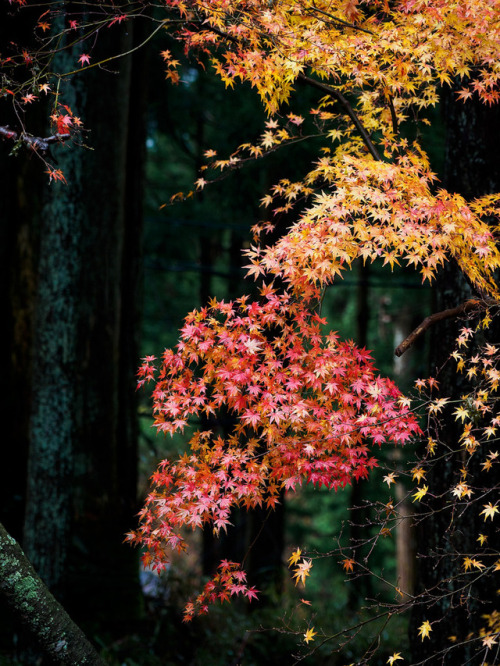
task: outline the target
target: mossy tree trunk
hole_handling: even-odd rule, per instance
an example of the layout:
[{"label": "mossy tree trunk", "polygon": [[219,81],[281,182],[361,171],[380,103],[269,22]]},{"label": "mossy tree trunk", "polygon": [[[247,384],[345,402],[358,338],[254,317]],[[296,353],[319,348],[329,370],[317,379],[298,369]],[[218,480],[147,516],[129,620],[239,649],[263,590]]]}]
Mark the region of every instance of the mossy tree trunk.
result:
[{"label": "mossy tree trunk", "polygon": [[6,602],[10,611],[24,628],[25,633],[51,663],[63,666],[74,666],[78,664],[84,666],[104,666],[95,649],[53,596],[37,574],[17,542],[7,532],[2,524],[0,524],[0,591]]}]

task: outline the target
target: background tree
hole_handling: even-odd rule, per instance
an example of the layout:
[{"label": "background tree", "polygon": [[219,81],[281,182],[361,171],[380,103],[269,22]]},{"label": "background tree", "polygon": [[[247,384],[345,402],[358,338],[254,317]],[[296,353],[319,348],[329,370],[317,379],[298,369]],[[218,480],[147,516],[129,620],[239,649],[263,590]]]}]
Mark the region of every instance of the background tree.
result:
[{"label": "background tree", "polygon": [[[465,594],[462,581],[456,579],[456,561],[464,554],[478,553],[478,535],[488,533],[488,549],[490,553],[499,553],[498,529],[488,529],[480,512],[458,512],[452,521],[449,511],[442,511],[444,494],[456,485],[463,462],[463,452],[456,452],[456,443],[462,437],[462,429],[453,416],[451,407],[435,431],[447,454],[433,467],[429,482],[437,499],[430,501],[425,510],[433,509],[419,526],[419,589],[427,600],[436,599],[436,604],[414,606],[412,622],[416,628],[425,620],[435,620],[439,631],[433,632],[427,641],[417,641],[417,631],[412,632],[414,660],[441,658],[442,663],[481,663],[483,656],[477,654],[477,646],[474,641],[462,643],[452,638],[458,636],[478,636],[485,623],[484,615],[495,611],[497,604],[496,593],[487,577],[480,577]],[[476,101],[457,102],[453,89],[444,93],[443,114],[446,130],[446,147],[443,180],[448,189],[469,199],[499,191],[500,173],[497,158],[498,148],[495,129],[499,121],[499,106],[488,107]],[[438,373],[442,394],[457,402],[472,389],[470,378],[457,374],[455,365],[448,362],[449,349],[453,349],[464,321],[446,320],[436,326],[432,333],[430,373]],[[438,312],[456,307],[474,295],[470,285],[455,265],[446,266],[435,290],[435,307]],[[484,463],[478,456],[466,466],[474,492],[480,492],[485,475]],[[480,336],[482,344],[486,340],[494,344],[498,338],[498,321]],[[492,448],[484,444],[484,456]],[[498,474],[493,481],[493,493],[498,480]]]},{"label": "background tree", "polygon": [[[103,76],[90,72],[81,77],[60,80],[57,99],[68,108],[43,106],[36,125],[38,136],[47,136],[54,130],[46,122],[46,108],[76,125],[79,116],[93,130],[84,138],[93,150],[72,150],[65,146],[52,147],[58,169],[72,175],[72,184],[41,182],[29,177],[37,160],[35,155],[21,155],[17,161],[8,156],[8,146],[3,146],[3,224],[6,280],[11,338],[7,367],[13,385],[23,388],[2,404],[7,414],[10,463],[6,460],[3,509],[7,526],[20,538],[25,519],[23,545],[41,577],[77,620],[93,624],[91,631],[124,631],[125,623],[136,621],[141,611],[136,554],[122,547],[124,532],[130,528],[137,505],[137,438],[135,377],[138,348],[141,271],[142,209],[145,138],[145,50],[121,60],[115,71]],[[26,11],[3,24],[5,53],[15,57],[31,37],[34,15]],[[131,50],[141,40],[141,25],[132,30],[117,25],[97,47],[102,57]],[[51,61],[55,77],[70,70],[82,52],[78,44],[69,44]],[[60,13],[50,28],[56,36],[69,17]],[[28,456],[26,506],[23,486]],[[3,110],[9,112],[8,99],[3,99]],[[9,45],[7,35],[19,40]],[[23,417],[11,418],[21,410]]]}]

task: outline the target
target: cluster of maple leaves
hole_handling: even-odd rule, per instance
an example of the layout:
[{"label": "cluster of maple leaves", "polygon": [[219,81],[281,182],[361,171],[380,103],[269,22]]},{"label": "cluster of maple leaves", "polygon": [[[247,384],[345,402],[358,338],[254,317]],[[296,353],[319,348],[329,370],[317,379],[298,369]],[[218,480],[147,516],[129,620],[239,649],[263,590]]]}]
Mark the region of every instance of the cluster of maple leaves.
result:
[{"label": "cluster of maple leaves", "polygon": [[155,491],[147,498],[137,539],[155,554],[153,562],[157,566],[165,561],[165,544],[178,549],[185,545],[178,528],[212,526],[217,532],[229,524],[231,510],[238,505],[248,508],[264,505],[271,508],[278,502],[282,489],[294,489],[304,481],[336,489],[365,476],[376,463],[367,443],[379,445],[389,442],[402,444],[419,431],[418,423],[393,382],[377,375],[368,354],[350,342],[341,342],[334,333],[323,334],[322,327],[327,323],[312,310],[310,301],[266,285],[261,288],[261,301],[243,297],[234,302],[213,301],[210,306],[188,314],[176,351],[166,350],[156,373],[153,357],[148,357],[139,371],[140,383],[155,381],[153,393],[155,424],[158,431],[171,434],[184,429],[192,418],[209,417],[225,412],[233,426],[228,434],[219,434],[216,421],[213,430],[198,430],[189,442],[192,453],[173,463],[164,461],[152,479]]},{"label": "cluster of maple leaves", "polygon": [[[210,180],[208,174],[239,167],[289,143],[307,138],[304,127],[312,121],[311,133],[323,137],[325,145],[299,182],[278,181],[264,198],[268,220],[254,228],[255,244],[248,252],[250,276],[262,280],[258,297],[216,302],[187,315],[176,349],[166,350],[160,360],[147,356],[139,372],[139,385],[151,384],[155,427],[165,433],[183,432],[202,418],[208,425],[189,436],[189,453],[178,460],[164,460],[152,478],[152,490],[141,513],[141,527],[128,538],[146,547],[145,564],[162,569],[171,550],[185,549],[184,527],[226,529],[233,507],[275,506],[283,489],[293,490],[306,481],[336,489],[365,476],[376,463],[371,447],[390,442],[402,444],[421,433],[410,404],[391,381],[378,375],[367,352],[329,332],[319,311],[323,290],[350,268],[354,260],[379,261],[390,267],[403,263],[421,271],[424,280],[432,281],[445,262],[455,260],[484,302],[497,304],[499,295],[494,276],[500,265],[496,239],[500,197],[494,194],[470,201],[439,188],[420,144],[402,138],[400,128],[411,118],[425,122],[425,110],[437,103],[441,86],[462,81],[457,94],[463,101],[475,96],[488,105],[499,101],[500,55],[500,0],[402,0],[393,3],[386,0],[164,0],[165,21],[154,19],[152,35],[167,26],[190,54],[206,54],[227,87],[244,81],[256,89],[271,117],[256,143],[244,143],[227,159],[217,159],[213,149],[195,187],[201,190]],[[35,55],[20,46],[0,58],[3,76],[0,96],[13,102],[19,112],[41,93],[54,95],[52,119],[58,134],[72,133],[80,121],[61,101],[60,82],[76,71],[99,65],[92,58],[92,44],[101,29],[146,15],[147,2],[88,10],[86,22],[65,10],[63,35],[80,46],[71,72],[52,72],[50,44],[54,22],[64,10],[48,5],[35,27],[41,46]],[[453,353],[458,372],[465,372],[475,387],[455,408],[454,417],[464,424],[460,456],[486,455],[482,467],[486,474],[497,464],[498,454],[491,446],[500,425],[493,408],[500,379],[499,350],[493,345],[465,354],[474,329],[465,327]],[[200,595],[186,608],[186,619],[235,594],[255,596],[238,564],[225,561]],[[319,98],[307,119],[292,113],[281,119],[282,104],[291,104],[299,85],[317,89]],[[297,208],[296,223],[271,247],[261,240],[272,227],[272,215]],[[472,480],[466,463],[449,495],[457,502],[467,502],[476,510]],[[480,552],[465,557],[460,575],[497,571],[498,562],[484,563]],[[425,402],[430,420],[447,404],[447,397],[433,398],[434,380],[420,380],[416,389],[429,392]],[[413,468],[414,501],[423,502],[432,491],[425,482],[425,463]],[[499,511],[492,485],[480,494],[483,519],[493,521]],[[176,83],[183,78],[179,63],[166,48],[161,54],[169,81]],[[305,583],[312,561],[296,551],[291,560],[297,582]],[[495,639],[499,618],[489,616],[483,637],[487,649]],[[427,451],[428,465],[442,443],[429,435]],[[432,625],[426,620],[419,629],[422,640],[429,637]],[[350,573],[358,563],[346,557],[344,569]],[[310,642],[317,633],[309,626],[303,640]],[[50,178],[61,180],[64,175],[49,167]],[[487,544],[486,534],[478,535],[479,550]],[[385,480],[390,487],[397,475],[390,471]],[[491,421],[478,427],[476,414]],[[388,663],[402,659],[396,652]]]},{"label": "cluster of maple leaves", "polygon": [[[228,413],[234,427],[229,435],[205,431],[196,433],[189,442],[192,454],[175,463],[164,462],[152,480],[156,490],[148,497],[136,539],[150,548],[151,561],[165,561],[164,545],[184,546],[177,529],[179,525],[226,527],[232,506],[274,505],[282,488],[293,489],[304,480],[337,488],[365,475],[376,463],[367,445],[389,441],[402,443],[420,431],[408,404],[390,381],[376,376],[365,352],[322,331],[324,323],[317,313],[322,290],[350,268],[354,260],[381,261],[392,268],[402,262],[421,271],[424,280],[432,281],[445,262],[455,260],[482,298],[499,299],[494,274],[500,263],[492,217],[498,217],[500,199],[492,194],[471,202],[438,188],[423,149],[402,139],[398,130],[409,114],[437,103],[439,87],[463,76],[464,85],[458,96],[465,100],[475,94],[487,104],[498,101],[499,4],[442,2],[332,2],[227,3],[222,1],[207,4],[196,2],[170,2],[183,17],[194,11],[201,22],[184,26],[180,35],[189,50],[209,51],[216,70],[228,87],[245,80],[256,88],[270,114],[290,100],[297,83],[316,86],[326,95],[310,113],[329,143],[301,181],[277,183],[263,201],[274,214],[298,208],[297,222],[273,246],[260,245],[262,234],[272,228],[272,221],[255,227],[255,245],[248,251],[250,275],[264,280],[259,301],[243,298],[231,304],[217,302],[188,316],[176,351],[166,351],[157,375],[150,358],[141,369],[141,382],[156,378],[153,394],[156,428],[171,433],[186,426],[190,417]],[[256,144],[242,144],[229,159],[210,162],[204,172],[234,168],[302,137],[303,118],[289,113],[284,123],[273,117]],[[457,405],[455,418],[470,418],[461,442],[471,456],[478,447],[468,409]],[[296,551],[291,560],[296,582],[305,583],[313,562]],[[463,575],[497,571],[498,563],[483,564],[478,555],[463,560]],[[424,465],[411,470],[419,484],[412,499],[421,503],[429,492]],[[450,496],[457,501],[471,498],[466,466]],[[483,379],[496,391],[497,371],[485,353]],[[478,388],[472,399],[475,410],[488,411],[488,392]],[[498,510],[497,503],[489,502],[481,506],[483,518],[493,520]],[[495,639],[494,618],[481,638],[487,650]],[[428,399],[429,416],[438,414],[447,398]],[[422,640],[429,637],[433,625],[426,619],[418,630]],[[349,574],[357,564],[354,559],[346,558],[343,565]],[[497,426],[494,418],[481,435],[490,436]],[[498,454],[491,450],[483,465],[492,466]],[[314,626],[303,635],[306,644],[315,638]],[[199,190],[209,182],[205,174],[195,183]],[[429,437],[429,457],[439,443]],[[376,132],[380,138],[376,147],[370,138]],[[286,287],[274,290],[273,279]],[[390,664],[403,658],[395,652]]]}]

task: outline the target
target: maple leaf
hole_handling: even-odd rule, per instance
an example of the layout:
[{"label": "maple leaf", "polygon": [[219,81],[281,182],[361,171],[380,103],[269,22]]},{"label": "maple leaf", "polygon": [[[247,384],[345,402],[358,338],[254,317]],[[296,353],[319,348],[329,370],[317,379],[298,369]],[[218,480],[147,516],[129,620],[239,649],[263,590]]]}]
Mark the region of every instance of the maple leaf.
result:
[{"label": "maple leaf", "polygon": [[484,520],[486,521],[489,517],[492,521],[495,516],[495,514],[499,512],[498,505],[498,501],[494,506],[491,502],[486,505],[482,505],[484,506],[483,511],[480,512],[480,515],[484,515]]},{"label": "maple leaf", "polygon": [[386,484],[390,487],[391,484],[396,483],[395,479],[397,478],[397,474],[396,476],[395,473],[389,473],[389,474],[383,477],[383,482],[388,483]]},{"label": "maple leaf", "polygon": [[49,168],[46,172],[49,176],[49,182],[52,182],[52,180],[56,181],[60,181],[66,184],[66,180],[62,171],[63,170],[57,169],[58,170]]},{"label": "maple leaf", "polygon": [[454,495],[460,499],[464,497],[466,497],[470,498],[473,493],[473,492],[467,484],[463,482],[461,482],[451,491],[453,495]]},{"label": "maple leaf", "polygon": [[355,564],[355,560],[349,558],[342,560],[342,565],[344,570],[347,572],[352,572],[353,570],[353,565]]},{"label": "maple leaf", "polygon": [[399,653],[393,653],[393,655],[388,658],[387,663],[391,666],[397,661],[399,660],[403,660],[403,658],[401,655],[401,653],[397,652]]},{"label": "maple leaf", "polygon": [[419,628],[418,631],[422,641],[426,638],[430,638],[430,633],[432,630],[432,628],[429,622],[430,621],[425,620]]},{"label": "maple leaf", "polygon": [[312,561],[304,559],[302,561],[295,569],[293,576],[295,578],[295,582],[296,586],[300,581],[305,586],[305,579],[310,575],[310,571],[312,567]]},{"label": "maple leaf", "polygon": [[87,54],[82,54],[78,59],[78,63],[82,66],[90,64],[90,56]]},{"label": "maple leaf", "polygon": [[120,24],[128,18],[128,16],[123,14],[121,14],[116,16],[108,23],[108,27],[110,27],[116,24]]},{"label": "maple leaf", "polygon": [[307,643],[314,640],[314,636],[318,633],[314,631],[314,627],[312,627],[308,629],[304,635],[304,642]]},{"label": "maple leaf", "polygon": [[478,560],[474,558],[467,557],[465,558],[464,559],[464,567],[465,571],[467,571],[472,567],[477,568],[475,569],[481,570],[485,568],[484,564]]},{"label": "maple leaf", "polygon": [[463,423],[465,419],[470,417],[469,411],[466,409],[462,407],[457,407],[453,414],[456,416],[456,420],[460,419],[462,423]]},{"label": "maple leaf", "polygon": [[300,560],[301,556],[301,549],[297,548],[292,554],[288,560],[289,564],[289,566],[294,566]]},{"label": "maple leaf", "polygon": [[440,412],[445,405],[449,402],[449,398],[439,398],[441,399],[437,399],[430,404],[429,409],[429,413],[432,414],[436,414]]},{"label": "maple leaf", "polygon": [[419,482],[424,478],[426,474],[425,470],[421,467],[416,467],[411,470],[412,476],[412,480],[417,480],[417,483],[421,483]]},{"label": "maple leaf", "polygon": [[498,637],[498,633],[490,633],[485,636],[482,640],[482,644],[489,649],[491,649],[493,645],[495,645],[499,642],[496,640]]},{"label": "maple leaf", "polygon": [[427,485],[425,485],[421,488],[418,488],[416,493],[413,495],[414,499],[412,500],[413,502],[417,501],[421,501],[422,499],[426,494],[428,490],[429,489]]}]

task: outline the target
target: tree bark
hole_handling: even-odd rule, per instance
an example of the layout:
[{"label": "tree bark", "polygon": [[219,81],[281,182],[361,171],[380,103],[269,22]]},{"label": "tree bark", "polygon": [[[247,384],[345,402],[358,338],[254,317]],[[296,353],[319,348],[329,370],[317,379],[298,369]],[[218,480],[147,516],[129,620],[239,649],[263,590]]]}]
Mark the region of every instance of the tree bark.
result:
[{"label": "tree bark", "polygon": [[103,666],[103,662],[94,648],[82,632],[48,590],[24,554],[20,546],[7,532],[2,524],[0,524],[0,591],[5,598],[10,611],[29,637],[38,644],[39,648],[52,664],[64,666]]},{"label": "tree bark", "polygon": [[[462,565],[463,555],[477,552],[477,535],[487,529],[477,510],[469,510],[453,516],[443,508],[443,499],[458,481],[463,463],[459,455],[453,453],[462,431],[449,408],[442,418],[439,433],[441,457],[426,479],[432,494],[439,498],[430,504],[433,513],[422,520],[418,534],[418,559],[417,592],[423,593],[426,605],[414,605],[410,632],[414,662],[422,663],[427,658],[431,664],[483,664],[484,652],[478,653],[478,641],[467,640],[467,636],[477,636],[485,621],[482,616],[496,600],[496,592],[489,578],[485,576],[465,594],[455,580],[458,566]],[[451,90],[443,100],[447,137],[444,183],[448,190],[460,193],[468,199],[500,189],[499,138],[500,108],[490,108],[475,102],[459,103]],[[447,319],[433,326],[431,342],[431,375],[435,376],[437,368],[442,368],[438,376],[442,395],[457,400],[471,389],[464,374],[457,374],[453,363],[442,364],[453,349],[462,321]],[[447,264],[435,290],[434,311],[440,312],[457,306],[474,296],[468,283],[455,265]],[[435,623],[429,638],[421,640],[417,629],[424,620]],[[479,479],[480,461],[476,455],[469,461],[467,469],[471,478]],[[498,532],[491,531],[488,540],[489,547],[498,551]],[[498,326],[492,326],[485,334],[498,342]],[[456,637],[455,643],[450,640],[451,635]]]},{"label": "tree bark", "polygon": [[[123,633],[141,616],[142,606],[137,552],[123,544],[124,534],[136,524],[137,438],[135,376],[139,355],[138,347],[146,86],[144,53],[139,52],[116,63],[117,71],[91,70],[74,81],[61,83],[61,101],[69,105],[90,131],[85,140],[93,150],[72,145],[57,147],[54,152],[69,184],[45,182],[43,207],[38,209],[30,224],[41,227],[30,405],[24,409],[31,413],[28,487],[23,545],[38,572],[59,600],[63,600],[70,613],[81,623],[92,622],[94,630]],[[95,56],[128,51],[133,44],[135,26],[115,26],[95,48]],[[75,53],[61,53],[57,58],[69,58],[73,66]],[[69,63],[59,62],[60,71],[69,71]]]},{"label": "tree bark", "polygon": [[[60,599],[64,597],[67,566],[67,551],[70,535],[72,508],[71,504],[74,440],[78,429],[75,424],[78,407],[78,332],[80,320],[78,301],[83,264],[82,243],[85,211],[81,203],[84,196],[82,180],[82,164],[80,151],[63,150],[60,157],[60,167],[71,181],[70,188],[58,182],[51,189],[45,188],[43,207],[40,212],[41,228],[35,318],[34,350],[27,492],[27,506],[24,533],[24,546],[28,557],[50,590]],[[87,94],[82,80],[65,85],[64,101],[75,110],[85,105]],[[55,65],[61,72],[69,68],[76,54],[71,50],[60,52],[55,59]],[[55,32],[64,27],[64,17],[60,16],[54,27]]]}]

